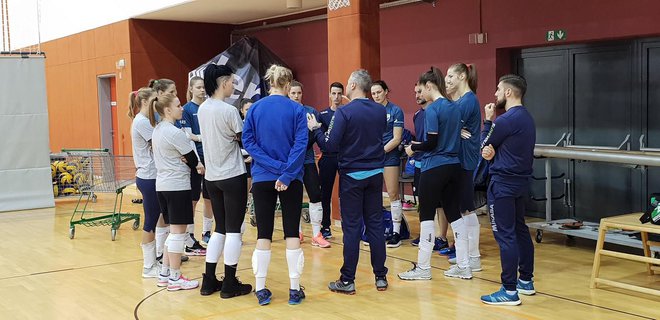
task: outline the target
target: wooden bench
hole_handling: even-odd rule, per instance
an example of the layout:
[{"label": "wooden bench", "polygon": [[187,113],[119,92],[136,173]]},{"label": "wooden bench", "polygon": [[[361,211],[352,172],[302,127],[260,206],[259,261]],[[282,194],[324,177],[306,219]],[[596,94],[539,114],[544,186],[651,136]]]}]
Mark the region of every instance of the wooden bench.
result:
[{"label": "wooden bench", "polygon": [[[651,256],[651,246],[660,246],[660,243],[648,240],[648,233],[660,234],[660,225],[656,225],[649,223],[643,224],[638,220],[642,213],[636,213],[604,218],[600,222],[599,233],[595,253],[591,278],[590,287],[595,289],[600,284],[634,291],[657,296],[660,296],[660,290],[657,290],[648,288],[605,279],[599,277],[601,257],[606,256],[646,263],[648,275],[653,275],[656,271],[660,271],[660,260]],[[608,229],[620,229],[640,231],[644,256],[613,251],[603,249],[606,234]]]}]

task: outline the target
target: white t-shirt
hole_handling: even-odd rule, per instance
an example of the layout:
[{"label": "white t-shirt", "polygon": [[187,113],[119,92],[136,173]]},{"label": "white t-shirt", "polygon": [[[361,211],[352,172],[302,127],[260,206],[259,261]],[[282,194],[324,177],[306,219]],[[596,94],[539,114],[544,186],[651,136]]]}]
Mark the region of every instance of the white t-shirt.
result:
[{"label": "white t-shirt", "polygon": [[223,180],[238,176],[246,172],[241,149],[237,140],[237,135],[243,131],[243,122],[238,112],[237,108],[218,99],[208,98],[200,107],[198,111],[198,116],[203,145],[202,144],[205,160],[205,179],[211,181]]},{"label": "white t-shirt", "polygon": [[187,136],[182,130],[177,128],[171,123],[167,121],[161,121],[154,129],[152,137],[152,141],[155,164],[157,170],[156,187],[156,191],[176,191],[191,190],[190,179],[191,169],[180,159],[184,155],[190,153],[193,149]]},{"label": "white t-shirt", "polygon": [[131,130],[133,157],[134,163],[136,167],[136,176],[141,179],[156,179],[157,174],[153,154],[151,143],[152,135],[154,129],[147,118],[139,112],[132,121]]}]

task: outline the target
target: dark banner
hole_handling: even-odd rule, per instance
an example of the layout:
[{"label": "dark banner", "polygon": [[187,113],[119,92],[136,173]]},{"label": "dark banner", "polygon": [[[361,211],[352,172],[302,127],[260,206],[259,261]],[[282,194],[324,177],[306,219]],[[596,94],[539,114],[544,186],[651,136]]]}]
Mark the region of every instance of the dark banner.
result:
[{"label": "dark banner", "polygon": [[268,85],[263,81],[263,77],[269,67],[273,64],[277,64],[288,67],[285,63],[257,39],[250,37],[244,37],[235,43],[226,50],[189,73],[189,79],[195,76],[203,77],[204,70],[208,64],[227,65],[234,69],[236,78],[235,87],[235,92],[226,102],[235,105],[243,98],[250,98],[256,101],[262,97],[266,96],[268,91]]}]

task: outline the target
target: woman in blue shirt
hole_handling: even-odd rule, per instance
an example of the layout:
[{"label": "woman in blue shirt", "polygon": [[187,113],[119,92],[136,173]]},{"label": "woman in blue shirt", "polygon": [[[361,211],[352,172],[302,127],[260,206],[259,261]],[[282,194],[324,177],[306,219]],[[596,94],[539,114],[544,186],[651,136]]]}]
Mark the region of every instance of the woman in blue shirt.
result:
[{"label": "woman in blue shirt", "polygon": [[251,171],[253,180],[252,192],[254,201],[258,235],[256,247],[252,257],[254,274],[256,279],[255,292],[260,305],[270,304],[272,294],[265,286],[266,278],[271,256],[271,246],[276,204],[279,196],[282,207],[282,218],[287,250],[286,254],[290,279],[289,304],[300,304],[305,296],[299,281],[304,263],[303,252],[300,247],[299,226],[301,215],[303,187],[303,167],[308,138],[306,110],[300,105],[287,97],[293,78],[291,70],[274,64],[267,71],[264,79],[270,83],[270,95],[254,103],[248,111],[243,130],[242,141],[246,150],[253,159]]},{"label": "woman in blue shirt", "polygon": [[387,243],[387,247],[393,248],[401,245],[400,233],[401,223],[403,217],[402,210],[402,206],[399,194],[399,183],[401,155],[399,147],[402,138],[404,123],[404,115],[401,108],[389,101],[387,97],[389,89],[386,83],[381,80],[373,82],[371,89],[371,93],[374,101],[384,106],[387,114],[387,129],[383,136],[383,140],[385,155],[384,179],[390,202],[393,224],[393,236]]}]

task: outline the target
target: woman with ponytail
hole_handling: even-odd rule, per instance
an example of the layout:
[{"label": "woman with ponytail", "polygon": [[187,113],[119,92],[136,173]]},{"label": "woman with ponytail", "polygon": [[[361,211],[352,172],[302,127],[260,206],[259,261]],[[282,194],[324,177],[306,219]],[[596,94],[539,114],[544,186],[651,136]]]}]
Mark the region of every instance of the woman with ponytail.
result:
[{"label": "woman with ponytail", "polygon": [[304,263],[303,251],[300,247],[299,226],[301,216],[303,187],[303,167],[308,139],[306,112],[302,105],[287,98],[293,78],[291,70],[275,64],[268,69],[264,79],[270,84],[270,95],[254,103],[247,113],[242,136],[244,147],[253,159],[252,166],[253,185],[252,189],[257,225],[258,239],[252,259],[256,281],[255,292],[260,305],[270,304],[272,293],[265,286],[266,278],[271,258],[271,246],[276,204],[279,196],[282,207],[282,218],[286,244],[286,257],[290,279],[289,304],[300,304],[305,297],[300,281]]},{"label": "woman with ponytail", "polygon": [[[447,91],[461,111],[462,128],[459,158],[461,162],[461,169],[460,209],[468,235],[468,256],[470,268],[473,272],[482,271],[481,264],[479,246],[480,225],[474,207],[474,189],[473,176],[480,157],[480,140],[481,118],[480,104],[476,96],[477,84],[477,71],[474,65],[458,63],[448,68],[445,80],[447,87]],[[450,257],[449,262],[455,264],[456,260],[455,256]]]},{"label": "woman with ponytail", "polygon": [[419,77],[418,85],[422,90],[421,94],[428,101],[433,101],[426,109],[425,114],[426,139],[422,142],[415,142],[406,148],[406,152],[409,156],[413,156],[415,152],[423,152],[421,174],[419,184],[420,238],[419,246],[418,261],[411,270],[398,274],[399,278],[406,280],[431,280],[430,260],[434,244],[435,226],[434,220],[435,210],[440,200],[444,209],[445,216],[451,225],[455,236],[455,243],[458,265],[451,268],[445,272],[445,276],[468,279],[473,278],[467,260],[467,237],[464,224],[459,211],[458,191],[460,184],[461,167],[459,157],[460,143],[461,115],[460,111],[452,101],[448,99],[443,75],[439,69],[433,67]]}]

